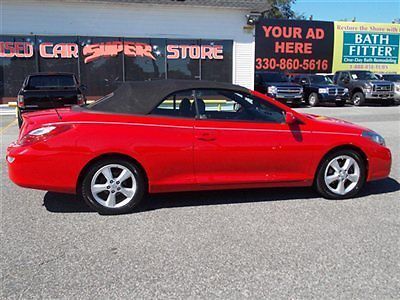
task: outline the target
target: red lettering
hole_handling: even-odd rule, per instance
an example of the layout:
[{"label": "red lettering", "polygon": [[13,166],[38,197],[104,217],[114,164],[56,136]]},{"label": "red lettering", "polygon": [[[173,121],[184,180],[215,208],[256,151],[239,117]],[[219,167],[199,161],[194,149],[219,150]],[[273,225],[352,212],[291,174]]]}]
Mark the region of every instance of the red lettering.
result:
[{"label": "red lettering", "polygon": [[276,42],[275,45],[275,53],[288,53],[293,54],[291,53],[300,54],[312,54],[312,45],[311,43],[293,42]]},{"label": "red lettering", "polygon": [[168,54],[167,57],[169,59],[178,59],[180,57],[179,46],[175,45],[168,45],[167,48],[167,52],[171,53],[173,54]]},{"label": "red lettering", "polygon": [[48,53],[46,48],[49,47],[53,47],[53,44],[51,43],[41,43],[39,47],[39,53],[41,57],[46,58],[53,58],[53,54]]},{"label": "red lettering", "polygon": [[264,33],[266,38],[272,37],[277,38],[282,38],[280,37],[287,38],[292,38],[296,39],[297,38],[301,39],[302,37],[302,29],[299,27],[290,27],[282,26],[284,27],[278,26],[263,26]]},{"label": "red lettering", "polygon": [[0,57],[10,58],[14,57],[23,58],[29,58],[33,56],[33,46],[31,43],[27,42],[0,42]]}]

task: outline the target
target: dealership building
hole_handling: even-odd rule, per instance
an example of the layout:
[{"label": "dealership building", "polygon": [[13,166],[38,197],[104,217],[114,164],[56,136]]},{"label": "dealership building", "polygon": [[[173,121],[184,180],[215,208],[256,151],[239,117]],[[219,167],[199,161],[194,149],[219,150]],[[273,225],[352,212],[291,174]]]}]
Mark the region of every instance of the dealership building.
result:
[{"label": "dealership building", "polygon": [[264,0],[226,0],[222,1],[200,0],[94,0],[67,0],[61,1],[17,0],[11,1],[3,0],[1,6],[2,19],[0,41],[1,77],[0,96],[1,102],[14,101],[22,82],[26,75],[37,72],[74,72],[81,82],[88,87],[87,93],[89,98],[100,97],[115,89],[118,83],[125,81],[169,79],[197,79],[230,82],[252,88],[254,83],[254,54],[255,50],[254,27],[251,23],[252,16],[269,8]]}]

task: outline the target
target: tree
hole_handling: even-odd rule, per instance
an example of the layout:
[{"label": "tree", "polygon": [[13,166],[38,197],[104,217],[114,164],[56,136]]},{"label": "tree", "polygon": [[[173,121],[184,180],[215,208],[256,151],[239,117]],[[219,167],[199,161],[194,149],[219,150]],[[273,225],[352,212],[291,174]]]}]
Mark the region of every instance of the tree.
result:
[{"label": "tree", "polygon": [[300,14],[297,14],[294,10],[293,12],[292,6],[295,2],[297,0],[266,0],[270,3],[271,7],[271,8],[265,12],[264,13],[264,17],[268,18],[285,19],[305,19],[304,15]]}]

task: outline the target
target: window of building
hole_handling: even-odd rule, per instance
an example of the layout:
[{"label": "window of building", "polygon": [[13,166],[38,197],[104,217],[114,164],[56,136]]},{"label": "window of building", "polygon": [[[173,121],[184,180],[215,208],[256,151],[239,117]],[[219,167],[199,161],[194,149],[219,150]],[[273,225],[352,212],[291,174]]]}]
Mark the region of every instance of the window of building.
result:
[{"label": "window of building", "polygon": [[80,61],[80,82],[87,86],[86,94],[94,99],[96,99],[108,94],[116,89],[119,83],[123,82],[123,42],[121,38],[105,37],[79,37],[79,43],[81,56]]},{"label": "window of building", "polygon": [[125,81],[141,81],[159,79],[166,79],[166,65],[165,61],[166,57],[166,39],[142,39],[124,38],[124,42],[125,54],[124,58],[125,74]]},{"label": "window of building", "polygon": [[38,72],[65,72],[72,73],[79,77],[78,68],[79,54],[78,41],[78,37],[74,36],[36,36],[36,47],[38,55]]}]

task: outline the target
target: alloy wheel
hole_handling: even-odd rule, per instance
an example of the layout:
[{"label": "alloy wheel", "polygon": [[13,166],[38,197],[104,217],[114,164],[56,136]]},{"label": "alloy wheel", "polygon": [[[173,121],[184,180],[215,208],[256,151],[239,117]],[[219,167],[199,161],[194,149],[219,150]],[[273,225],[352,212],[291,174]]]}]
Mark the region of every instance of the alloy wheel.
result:
[{"label": "alloy wheel", "polygon": [[353,104],[357,106],[358,105],[359,105],[361,101],[361,97],[357,95],[357,97],[356,95],[353,99]]},{"label": "alloy wheel", "polygon": [[97,171],[92,178],[90,188],[92,195],[96,202],[105,207],[110,208],[119,208],[129,203],[135,195],[137,188],[137,184],[136,179],[131,170],[124,166],[119,164],[110,164],[104,166]]},{"label": "alloy wheel", "polygon": [[311,95],[309,99],[309,103],[311,106],[315,106],[316,100],[316,99],[315,95]]},{"label": "alloy wheel", "polygon": [[352,191],[357,185],[360,179],[361,175],[360,171],[360,167],[357,162],[354,158],[346,155],[342,155],[337,157],[336,157],[330,161],[325,170],[324,177],[325,184],[326,184],[330,191],[338,195],[345,195]]}]

